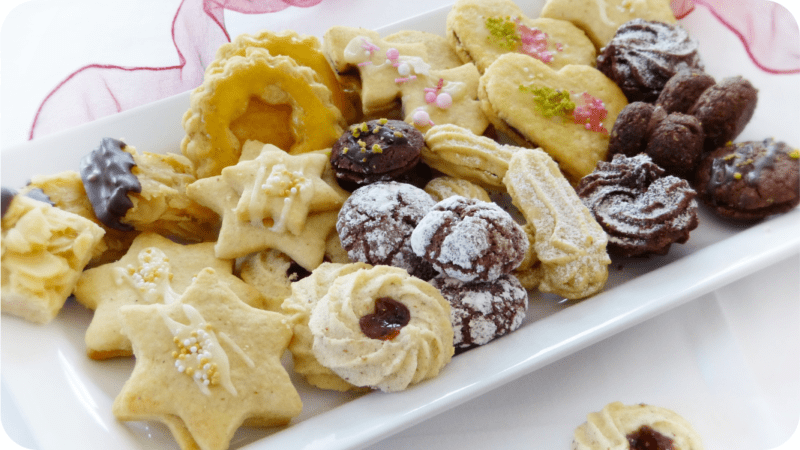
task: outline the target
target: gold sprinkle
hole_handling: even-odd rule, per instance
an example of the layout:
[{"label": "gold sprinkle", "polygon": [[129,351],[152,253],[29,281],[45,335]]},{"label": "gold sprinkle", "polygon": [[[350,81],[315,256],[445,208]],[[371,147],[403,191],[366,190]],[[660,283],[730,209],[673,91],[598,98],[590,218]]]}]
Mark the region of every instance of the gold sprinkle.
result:
[{"label": "gold sprinkle", "polygon": [[395,137],[399,138],[403,137],[403,133],[399,131],[396,131],[393,133]]},{"label": "gold sprinkle", "polygon": [[739,180],[742,178],[742,174],[738,172],[735,172],[733,176],[734,179]]},{"label": "gold sprinkle", "polygon": [[382,125],[386,125],[384,124],[388,123],[388,119],[384,118],[379,119],[378,122]]}]

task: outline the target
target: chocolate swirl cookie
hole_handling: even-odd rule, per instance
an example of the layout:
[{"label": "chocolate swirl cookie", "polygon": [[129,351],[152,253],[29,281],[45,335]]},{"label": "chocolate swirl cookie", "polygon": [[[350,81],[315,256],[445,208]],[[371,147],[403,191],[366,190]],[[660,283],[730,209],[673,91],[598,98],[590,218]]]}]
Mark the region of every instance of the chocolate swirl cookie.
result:
[{"label": "chocolate swirl cookie", "polygon": [[696,194],[690,187],[687,181],[674,176],[664,176],[664,171],[645,154],[632,157],[616,154],[611,162],[600,162],[593,173],[583,178],[576,189],[580,198],[609,236],[608,253],[625,257],[667,253],[672,243],[682,243],[687,242],[690,232],[698,226]]},{"label": "chocolate swirl cookie", "polygon": [[618,84],[630,102],[639,101],[652,102],[656,100],[668,80],[679,70],[685,68],[704,68],[699,54],[697,41],[690,37],[686,30],[679,26],[658,22],[635,19],[620,26],[614,37],[602,50],[597,59],[597,69]]},{"label": "chocolate swirl cookie", "polygon": [[696,187],[700,198],[718,214],[724,217],[740,220],[758,220],[770,215],[786,212],[800,204],[800,149],[790,147],[785,143],[770,138],[763,141],[742,142],[721,147],[704,157],[697,170]]},{"label": "chocolate swirl cookie", "polygon": [[138,179],[130,170],[136,165],[132,155],[124,151],[126,144],[119,140],[111,138],[103,138],[99,147],[82,158],[80,164],[80,172],[87,196],[91,203],[96,217],[105,225],[111,228],[123,231],[132,231],[134,227],[121,221],[129,209],[133,207],[133,202],[128,196],[129,192],[141,193],[142,188]]}]

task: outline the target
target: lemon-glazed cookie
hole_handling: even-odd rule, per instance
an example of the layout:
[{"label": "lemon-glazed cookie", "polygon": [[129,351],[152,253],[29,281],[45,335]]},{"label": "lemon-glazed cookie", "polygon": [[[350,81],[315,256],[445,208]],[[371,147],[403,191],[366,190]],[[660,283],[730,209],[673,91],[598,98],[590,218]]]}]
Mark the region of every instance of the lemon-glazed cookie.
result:
[{"label": "lemon-glazed cookie", "polygon": [[612,402],[604,407],[601,411],[589,413],[586,422],[575,429],[571,450],[623,450],[664,449],[687,450],[703,450],[701,437],[687,420],[671,410],[661,407],[645,404],[625,405],[620,402]]},{"label": "lemon-glazed cookie", "polygon": [[423,280],[410,276],[405,270],[388,266],[377,266],[370,269],[363,269],[337,278],[311,312],[309,327],[314,338],[312,349],[317,360],[349,383],[390,392],[403,390],[412,385],[436,376],[454,355],[453,330],[450,320],[450,306],[437,289]]},{"label": "lemon-glazed cookie", "polygon": [[521,53],[540,60],[556,69],[569,64],[582,64],[594,66],[596,55],[594,45],[583,31],[568,21],[546,18],[530,19],[512,0],[459,0],[454,4],[447,17],[447,38],[463,62],[474,62],[481,73],[500,55],[512,52]]},{"label": "lemon-glazed cookie", "polygon": [[80,274],[90,259],[104,232],[98,225],[85,218],[23,195],[17,195],[12,189],[2,188],[2,237],[0,241],[2,248],[2,311],[36,323],[48,323],[56,316],[73,290]]},{"label": "lemon-glazed cookie", "polygon": [[[320,82],[312,69],[299,65],[289,56],[273,56],[265,48],[247,47],[244,56],[235,55],[225,59],[225,64],[206,72],[203,84],[190,94],[191,106],[182,119],[186,134],[181,145],[182,152],[192,161],[198,178],[218,175],[224,167],[235,164],[239,158],[243,143],[250,138],[272,144],[293,154],[298,154],[330,147],[342,133],[345,122],[339,110],[333,103],[330,90]],[[278,141],[272,135],[264,136],[260,132],[274,129],[290,131]],[[255,113],[259,117],[247,118],[250,102],[260,103],[261,107]],[[242,127],[237,129],[237,120]]]}]

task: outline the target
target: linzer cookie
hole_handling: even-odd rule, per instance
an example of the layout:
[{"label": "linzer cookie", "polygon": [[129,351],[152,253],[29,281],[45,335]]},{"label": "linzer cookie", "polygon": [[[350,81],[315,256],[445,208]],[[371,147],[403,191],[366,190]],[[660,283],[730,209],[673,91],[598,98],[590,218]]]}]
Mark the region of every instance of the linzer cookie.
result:
[{"label": "linzer cookie", "polygon": [[193,162],[197,178],[219,175],[224,167],[236,164],[241,154],[243,143],[248,140],[260,140],[293,154],[298,154],[328,148],[340,137],[345,123],[340,111],[333,103],[330,90],[320,82],[311,68],[298,65],[292,57],[271,54],[264,48],[248,46],[244,56],[234,55],[225,59],[225,63],[207,72],[202,85],[192,91],[190,98],[191,106],[182,119],[186,134],[181,144],[181,152]]},{"label": "linzer cookie", "polygon": [[627,103],[625,96],[616,84],[596,69],[583,65],[568,65],[556,71],[537,59],[518,54],[510,53],[501,56],[489,67],[481,78],[479,91],[482,107],[496,128],[510,137],[519,145],[525,147],[540,147],[553,158],[571,181],[575,182],[592,171],[597,162],[606,159],[609,138],[609,133],[618,115]]},{"label": "linzer cookie", "polygon": [[583,204],[554,161],[543,150],[527,149],[514,154],[504,180],[512,200],[535,231],[534,250],[541,263],[542,277],[538,289],[543,292],[550,292],[572,299],[584,298],[601,290],[605,284],[608,276],[608,266],[611,262],[606,250],[608,239],[606,233]]},{"label": "linzer cookie", "polygon": [[449,363],[454,352],[453,341],[453,330],[450,320],[450,306],[437,289],[428,283],[408,274],[405,270],[388,266],[377,266],[370,269],[364,269],[336,278],[328,291],[313,308],[309,321],[309,328],[314,338],[313,351],[317,361],[351,384],[391,392],[403,390],[424,380],[437,376],[445,365]]},{"label": "linzer cookie", "polygon": [[133,342],[136,364],[131,375],[115,399],[112,408],[114,416],[120,421],[140,421],[157,420],[166,424],[182,449],[227,449],[237,428],[243,425],[265,427],[285,425],[302,411],[300,398],[280,360],[292,336],[292,331],[281,314],[253,308],[245,304],[220,280],[213,269],[203,269],[179,299],[172,304],[130,305],[120,310],[124,331]]},{"label": "linzer cookie", "polygon": [[620,402],[612,402],[598,412],[592,412],[587,415],[587,421],[575,429],[571,450],[588,450],[661,449],[704,450],[701,437],[688,421],[673,411],[665,408],[646,404],[625,405]]},{"label": "linzer cookie", "polygon": [[608,235],[608,248],[610,253],[625,257],[667,253],[672,243],[685,243],[689,238],[690,232],[698,226],[696,193],[684,179],[668,175],[644,153],[633,157],[615,155],[611,162],[600,162],[593,173],[583,178],[576,189],[579,196]]},{"label": "linzer cookie", "polygon": [[233,261],[215,258],[213,242],[181,245],[155,233],[144,232],[137,237],[126,254],[119,261],[99,266],[85,271],[80,277],[74,290],[76,300],[94,312],[93,316],[85,335],[86,351],[89,358],[102,359],[133,355],[130,340],[123,332],[119,311],[124,305],[143,304],[173,304],[192,282],[193,278],[204,268],[213,268],[217,273],[219,280],[233,290],[240,299],[251,306],[263,309],[269,306],[257,290],[232,274]]},{"label": "linzer cookie", "polygon": [[697,170],[695,185],[701,200],[718,215],[731,219],[745,221],[759,220],[771,215],[788,211],[800,204],[800,149],[791,147],[784,142],[769,138],[762,141],[753,141],[730,144],[719,148],[704,157]]},{"label": "linzer cookie", "polygon": [[3,187],[2,192],[2,271],[2,313],[11,314],[36,323],[48,323],[56,316],[73,290],[80,274],[92,256],[104,233],[98,225],[85,218],[23,195],[16,195],[15,191]]},{"label": "linzer cookie", "polygon": [[556,69],[560,68],[568,64],[577,64],[594,65],[596,56],[594,45],[583,31],[568,21],[548,18],[530,19],[512,0],[459,0],[454,4],[447,17],[447,34],[449,42],[464,63],[473,62],[482,73],[500,55],[511,52],[522,53],[542,61]]},{"label": "linzer cookie", "polygon": [[541,12],[541,17],[570,21],[585,32],[599,51],[606,46],[614,36],[620,26],[629,21],[637,18],[674,24],[676,20],[672,12],[669,1],[665,0],[547,0]]},{"label": "linzer cookie", "polygon": [[690,37],[686,30],[678,25],[654,21],[635,19],[621,25],[614,36],[597,57],[597,69],[603,73],[619,85],[629,102],[640,101],[652,102],[656,100],[669,79],[682,69],[703,69],[703,64],[699,54],[697,41]]}]

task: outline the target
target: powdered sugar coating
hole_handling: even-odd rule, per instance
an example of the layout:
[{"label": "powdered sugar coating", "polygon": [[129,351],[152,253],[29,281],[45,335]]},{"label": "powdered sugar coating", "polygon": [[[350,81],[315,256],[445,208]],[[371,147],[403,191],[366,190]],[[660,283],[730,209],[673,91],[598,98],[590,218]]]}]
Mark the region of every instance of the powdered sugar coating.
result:
[{"label": "powdered sugar coating", "polygon": [[523,258],[528,245],[528,241],[522,229],[505,210],[493,203],[457,196],[453,196],[439,202],[425,215],[411,234],[410,245],[415,254],[431,263],[436,270],[449,276],[466,282],[474,280],[490,281],[510,272],[518,266]]},{"label": "powdered sugar coating", "polygon": [[611,162],[601,162],[593,173],[583,178],[577,189],[578,194],[609,236],[609,251],[620,256],[637,256],[649,254],[666,254],[673,242],[682,243],[688,240],[690,231],[698,226],[696,194],[690,187],[687,181],[673,176],[664,176],[664,170],[658,166],[645,153],[632,157],[616,154]]},{"label": "powdered sugar coating", "polygon": [[429,282],[438,289],[451,305],[451,321],[454,331],[454,345],[458,351],[485,344],[520,327],[525,317],[528,304],[528,294],[514,275],[504,275],[492,282],[475,282],[467,283],[440,274]]},{"label": "powdered sugar coating", "polygon": [[359,188],[346,200],[339,213],[336,228],[343,246],[351,260],[377,265],[388,265],[405,269],[412,275],[428,280],[437,273],[432,267],[413,252],[408,241],[416,225],[435,205],[434,200],[423,190],[412,185],[393,181],[375,183]]},{"label": "powdered sugar coating", "polygon": [[620,26],[612,40],[602,49],[602,53],[597,58],[597,69],[618,84],[630,102],[639,101],[651,102],[656,100],[667,81],[679,70],[685,68],[704,69],[698,51],[698,42],[689,36],[686,30],[677,25],[639,19],[634,19]]}]

